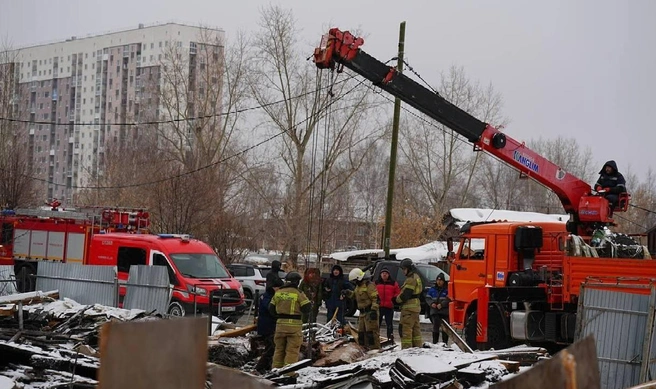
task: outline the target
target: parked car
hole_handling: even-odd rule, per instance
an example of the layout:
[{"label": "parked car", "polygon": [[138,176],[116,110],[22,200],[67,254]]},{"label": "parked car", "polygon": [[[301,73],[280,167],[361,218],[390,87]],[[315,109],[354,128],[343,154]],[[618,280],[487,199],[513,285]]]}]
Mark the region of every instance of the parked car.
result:
[{"label": "parked car", "polygon": [[[241,284],[244,291],[245,298],[249,304],[255,298],[256,294],[262,295],[264,293],[266,284],[266,276],[271,270],[271,266],[258,266],[249,264],[233,263],[226,266],[234,278],[236,278]],[[279,276],[284,279],[286,273],[281,271]]]},{"label": "parked car", "polygon": [[[432,265],[421,263],[414,264],[421,279],[424,289],[420,300],[422,308],[421,313],[424,314],[429,311],[425,301],[425,294],[427,290],[434,285],[438,274],[443,273],[447,282],[449,279],[449,274],[437,267]],[[401,261],[395,260],[379,260],[365,269],[372,273],[372,278],[374,281],[378,279],[383,268],[387,268],[390,274],[400,287],[402,286],[406,278],[401,268],[399,266]],[[399,307],[395,305],[395,309],[399,310]]]}]

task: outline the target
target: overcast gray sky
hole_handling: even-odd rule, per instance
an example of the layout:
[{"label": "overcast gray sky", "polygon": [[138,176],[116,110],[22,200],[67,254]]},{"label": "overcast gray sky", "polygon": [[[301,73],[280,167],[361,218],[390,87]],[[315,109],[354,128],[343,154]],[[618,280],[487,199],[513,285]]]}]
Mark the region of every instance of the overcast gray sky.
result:
[{"label": "overcast gray sky", "polygon": [[228,38],[239,30],[249,31],[257,28],[259,7],[270,3],[293,9],[303,34],[300,40],[316,45],[327,26],[361,30],[367,37],[363,50],[384,62],[396,54],[399,22],[406,20],[406,59],[428,82],[437,83],[440,72],[453,64],[462,65],[470,77],[485,83],[491,82],[505,100],[504,113],[512,121],[505,131],[512,137],[523,141],[539,137],[554,138],[560,135],[577,138],[578,143],[592,147],[598,163],[615,158],[621,171],[631,170],[643,176],[655,163],[656,133],[650,119],[656,104],[656,0],[584,0],[516,1],[360,0],[338,1],[282,0],[203,1],[197,0],[122,0],[102,1],[80,0],[0,0],[0,36],[10,38],[14,45],[19,46],[118,29],[133,28],[142,23],[164,22],[174,19],[180,22],[217,26],[225,30]]}]

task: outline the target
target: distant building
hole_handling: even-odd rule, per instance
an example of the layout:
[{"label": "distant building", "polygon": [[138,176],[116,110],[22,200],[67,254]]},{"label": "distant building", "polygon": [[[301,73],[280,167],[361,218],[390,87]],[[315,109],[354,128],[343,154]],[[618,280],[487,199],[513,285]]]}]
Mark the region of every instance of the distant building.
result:
[{"label": "distant building", "polygon": [[[103,161],[107,146],[111,143],[131,142],[144,129],[128,124],[162,119],[161,104],[157,91],[162,82],[160,75],[162,62],[173,46],[179,48],[178,53],[184,53],[186,66],[181,77],[195,80],[195,74],[203,70],[204,60],[199,53],[201,28],[173,23],[145,27],[141,25],[134,29],[87,37],[72,37],[63,41],[17,49],[10,63],[0,64],[3,74],[13,75],[16,95],[14,100],[20,119],[30,121],[24,124],[25,147],[31,158],[36,178],[43,183],[42,196],[47,199],[58,198],[66,205],[70,205],[77,187],[90,185],[94,177],[103,172]],[[213,42],[223,41],[223,30],[204,30],[218,37]],[[213,45],[215,57],[222,53],[223,46]],[[193,107],[185,112],[194,113]]]}]

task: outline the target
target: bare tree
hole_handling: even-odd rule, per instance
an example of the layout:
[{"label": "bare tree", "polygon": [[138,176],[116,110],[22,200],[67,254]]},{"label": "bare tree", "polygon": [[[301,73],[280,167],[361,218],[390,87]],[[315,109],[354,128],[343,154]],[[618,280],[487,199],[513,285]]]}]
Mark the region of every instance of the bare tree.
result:
[{"label": "bare tree", "polygon": [[27,91],[19,86],[19,64],[18,59],[19,51],[11,49],[11,45],[6,41],[0,44],[0,207],[17,207],[35,203],[35,197],[33,175],[33,165],[28,152],[29,143],[28,126],[22,121],[29,119],[24,111],[19,109],[19,102],[28,99]]},{"label": "bare tree", "polygon": [[[315,214],[320,218],[332,193],[345,184],[368,156],[379,134],[366,129],[365,114],[370,106],[370,94],[366,88],[356,88],[356,84],[348,79],[339,81],[332,80],[331,73],[317,71],[311,64],[301,61],[312,51],[300,52],[297,40],[299,34],[291,11],[270,5],[262,10],[259,30],[254,39],[255,52],[251,82],[251,90],[255,99],[264,109],[266,127],[282,135],[279,139],[278,160],[285,174],[285,186],[283,202],[277,206],[281,210],[291,268],[295,268],[298,256],[306,242],[312,238],[307,234],[310,215]],[[318,137],[319,148],[312,148],[313,137]],[[313,188],[320,188],[313,194]]]},{"label": "bare tree", "polygon": [[[413,205],[414,211],[429,218],[430,222],[434,224],[448,209],[473,204],[476,200],[472,186],[480,157],[479,153],[471,153],[472,145],[457,133],[449,128],[421,115],[411,115],[401,131],[401,141],[400,145],[403,157],[401,171],[405,172],[406,180],[417,190],[407,190],[407,202]],[[468,79],[462,67],[452,67],[447,74],[442,74],[442,80],[437,90],[439,94],[452,103],[483,121],[500,125],[506,122],[501,113],[502,99],[490,84],[486,87]]]}]

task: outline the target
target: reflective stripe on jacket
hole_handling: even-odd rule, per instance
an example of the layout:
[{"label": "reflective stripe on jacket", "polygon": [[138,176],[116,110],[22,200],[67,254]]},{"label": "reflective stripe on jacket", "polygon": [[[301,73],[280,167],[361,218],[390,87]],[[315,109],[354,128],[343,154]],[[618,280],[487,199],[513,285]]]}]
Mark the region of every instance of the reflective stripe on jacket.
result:
[{"label": "reflective stripe on jacket", "polygon": [[309,311],[310,307],[310,302],[306,295],[295,287],[287,286],[276,291],[272,299],[270,304],[275,312],[276,319],[276,329],[286,331],[298,329],[302,329],[302,322],[301,315],[302,311]]},{"label": "reflective stripe on jacket", "polygon": [[[421,307],[419,298],[423,289],[422,281],[416,273],[412,272],[407,277],[401,288],[401,294],[397,298],[397,302],[401,304],[401,309],[411,312],[421,312]],[[407,299],[403,298],[408,295]]]},{"label": "reflective stripe on jacket", "polygon": [[373,282],[367,281],[356,287],[354,293],[357,304],[358,309],[363,312],[366,312],[372,310],[378,310],[379,306],[379,300],[378,291],[376,287]]}]

